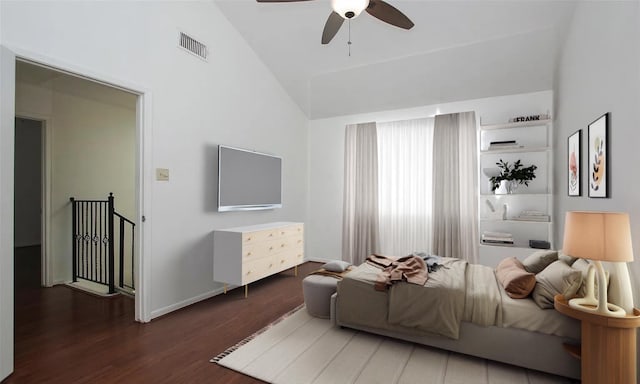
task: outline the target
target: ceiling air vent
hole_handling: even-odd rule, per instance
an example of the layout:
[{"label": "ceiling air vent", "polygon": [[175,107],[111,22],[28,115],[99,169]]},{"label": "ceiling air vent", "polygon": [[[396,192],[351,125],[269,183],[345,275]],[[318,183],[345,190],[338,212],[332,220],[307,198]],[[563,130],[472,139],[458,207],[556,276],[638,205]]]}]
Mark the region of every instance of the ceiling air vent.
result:
[{"label": "ceiling air vent", "polygon": [[189,52],[194,54],[202,59],[206,60],[207,56],[207,49],[206,45],[198,41],[192,37],[180,31],[179,42],[179,46]]}]

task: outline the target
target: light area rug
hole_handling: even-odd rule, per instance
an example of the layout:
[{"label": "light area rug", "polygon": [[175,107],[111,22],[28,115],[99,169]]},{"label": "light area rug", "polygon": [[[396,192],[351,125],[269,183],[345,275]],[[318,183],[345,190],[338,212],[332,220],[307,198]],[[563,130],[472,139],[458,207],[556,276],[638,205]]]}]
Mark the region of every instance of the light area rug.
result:
[{"label": "light area rug", "polygon": [[231,369],[264,381],[277,384],[334,384],[349,383],[414,384],[418,383],[431,384],[540,384],[573,383],[573,380],[513,366],[353,330],[334,327],[330,321],[313,317],[302,307],[218,356],[210,360]]}]

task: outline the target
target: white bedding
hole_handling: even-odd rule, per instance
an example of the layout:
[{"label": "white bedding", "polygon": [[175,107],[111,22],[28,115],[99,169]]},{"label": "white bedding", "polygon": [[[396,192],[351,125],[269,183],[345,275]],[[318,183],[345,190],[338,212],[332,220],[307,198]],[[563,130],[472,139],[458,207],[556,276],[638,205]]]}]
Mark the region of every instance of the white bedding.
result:
[{"label": "white bedding", "polygon": [[[420,292],[416,297],[415,292],[420,289],[412,284],[403,283],[387,292],[374,291],[373,287],[378,269],[365,264],[348,274],[338,285],[338,311],[341,322],[383,329],[389,327],[394,329],[405,325],[405,331],[424,332],[419,323],[437,327],[429,331],[457,339],[458,327],[451,324],[451,320],[444,319],[443,313],[444,309],[458,313],[452,318],[484,326],[510,327],[580,340],[580,324],[575,320],[565,316],[552,309],[541,310],[532,299],[511,299],[496,280],[492,269],[485,266],[464,263],[467,267],[466,279],[462,279],[456,285],[474,287],[462,295],[463,305],[449,303],[450,308],[441,306],[435,311],[426,309],[434,302],[426,299],[429,292]],[[449,280],[437,272],[430,275],[430,279],[425,286],[436,286]],[[438,296],[445,296],[450,299],[458,294],[454,292],[439,292]],[[408,296],[412,299],[399,300],[392,304],[392,295],[396,299]],[[420,318],[416,320],[416,312]],[[462,283],[467,279],[467,284]]]},{"label": "white bedding", "polygon": [[502,297],[502,326],[522,329],[579,340],[581,331],[580,322],[567,316],[563,315],[554,309],[541,309],[531,298],[519,299],[513,299],[509,297],[504,289],[500,285],[500,290]]}]

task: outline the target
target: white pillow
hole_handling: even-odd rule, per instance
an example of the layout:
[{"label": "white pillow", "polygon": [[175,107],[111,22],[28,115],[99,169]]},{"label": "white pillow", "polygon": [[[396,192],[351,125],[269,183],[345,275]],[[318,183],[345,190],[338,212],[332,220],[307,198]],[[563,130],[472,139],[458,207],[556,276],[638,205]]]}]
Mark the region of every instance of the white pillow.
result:
[{"label": "white pillow", "polygon": [[324,269],[331,272],[344,272],[348,267],[353,265],[345,261],[336,260],[325,263],[322,267]]}]

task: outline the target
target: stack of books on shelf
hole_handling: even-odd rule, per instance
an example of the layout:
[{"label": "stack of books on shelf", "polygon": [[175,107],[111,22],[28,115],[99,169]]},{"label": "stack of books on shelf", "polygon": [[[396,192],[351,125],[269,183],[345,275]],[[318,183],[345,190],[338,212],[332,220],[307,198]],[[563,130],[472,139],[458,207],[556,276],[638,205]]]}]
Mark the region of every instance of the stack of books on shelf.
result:
[{"label": "stack of books on shelf", "polygon": [[549,222],[551,217],[543,212],[531,210],[527,210],[529,211],[523,211],[517,216],[513,218],[513,220],[526,221]]},{"label": "stack of books on shelf", "polygon": [[483,244],[492,245],[509,246],[513,246],[514,243],[512,234],[510,233],[494,232],[484,231],[481,237],[481,241]]},{"label": "stack of books on shelf", "polygon": [[512,149],[515,148],[523,148],[523,146],[519,145],[518,144],[516,140],[505,140],[503,141],[491,141],[489,144],[488,150]]}]

